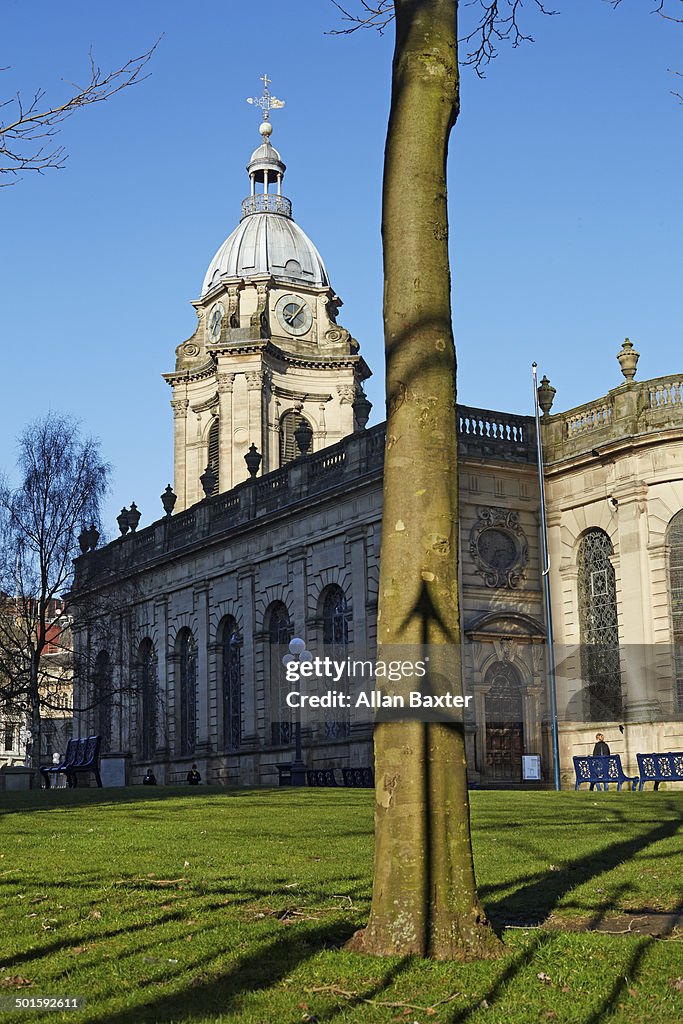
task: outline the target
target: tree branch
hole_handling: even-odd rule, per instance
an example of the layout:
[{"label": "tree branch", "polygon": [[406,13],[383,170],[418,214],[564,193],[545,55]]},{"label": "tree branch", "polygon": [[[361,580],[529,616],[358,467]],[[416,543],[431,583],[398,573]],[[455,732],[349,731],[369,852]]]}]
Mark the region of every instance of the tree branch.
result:
[{"label": "tree branch", "polygon": [[[60,132],[62,123],[83,107],[106,101],[123,90],[144,81],[150,75],[143,73],[160,42],[161,36],[148,51],[127,61],[121,68],[105,72],[96,64],[91,50],[89,54],[89,81],[83,86],[69,82],[74,91],[66,101],[56,106],[43,104],[47,92],[39,88],[27,102],[19,92],[12,98],[0,103],[0,110],[9,107],[13,108],[12,119],[7,123],[0,123],[0,187],[14,184],[22,171],[41,173],[48,169],[62,169],[67,158],[65,148],[50,141]],[[2,176],[12,179],[2,181]]]}]

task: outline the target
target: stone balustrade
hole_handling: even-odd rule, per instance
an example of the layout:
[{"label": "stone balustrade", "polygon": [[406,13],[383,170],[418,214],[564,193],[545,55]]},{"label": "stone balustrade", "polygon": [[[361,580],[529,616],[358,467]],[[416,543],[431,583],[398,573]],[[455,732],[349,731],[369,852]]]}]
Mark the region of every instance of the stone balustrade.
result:
[{"label": "stone balustrade", "polygon": [[[381,478],[384,456],[386,425],[382,423],[367,430],[360,431],[314,454],[294,460],[282,468],[255,479],[246,480],[229,491],[211,497],[172,517],[167,517],[77,559],[76,589],[106,583],[108,577],[138,570],[143,565],[165,559],[171,553],[204,544],[206,540],[275,512],[282,511],[313,495]],[[458,442],[461,456],[534,462],[536,455],[533,419],[487,410],[458,406]]]},{"label": "stone balustrade", "polygon": [[543,416],[541,423],[544,458],[548,465],[617,443],[622,439],[670,428],[683,429],[683,377],[679,374],[643,381],[629,381],[610,391],[606,396],[562,413]]}]

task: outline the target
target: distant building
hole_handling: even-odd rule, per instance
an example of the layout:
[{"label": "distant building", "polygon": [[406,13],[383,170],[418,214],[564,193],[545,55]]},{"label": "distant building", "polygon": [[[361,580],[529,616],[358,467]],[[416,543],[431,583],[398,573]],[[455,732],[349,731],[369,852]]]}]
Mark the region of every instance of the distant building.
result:
[{"label": "distant building", "polygon": [[[176,368],[164,376],[173,389],[175,492],[164,494],[168,515],[142,530],[124,509],[119,539],[78,559],[75,591],[84,602],[102,599],[110,611],[73,622],[77,664],[96,666],[91,674],[76,674],[77,703],[94,707],[75,721],[76,733],[100,732],[107,752],[127,759],[129,780],[139,782],[150,764],[160,781],[182,781],[194,761],[206,781],[245,785],[277,783],[278,767],[293,761],[296,723],[287,702],[280,646],[300,635],[311,650],[343,656],[373,649],[376,641],[384,425],[365,429],[370,407],[362,388],[370,371],[337,316],[340,305],[318,251],[295,222],[281,187],[285,166],[264,122],[262,143],[249,160],[250,195],[242,203],[242,220],[211,261],[195,308],[199,322],[193,335],[176,349]],[[683,643],[683,374],[640,383],[632,379],[637,357],[627,342],[619,356],[627,380],[605,396],[566,413],[549,413],[554,389],[545,381],[541,388],[552,588],[563,774],[570,770],[570,754],[592,751],[596,723],[629,764],[638,751],[682,747],[683,665],[674,645]],[[539,497],[534,419],[462,405],[458,411],[463,670],[465,692],[473,697],[473,713],[466,719],[468,766],[471,782],[494,785],[520,781],[522,754],[540,754],[546,780],[551,772],[546,630],[539,549]],[[369,765],[372,729],[333,710],[303,725],[303,756],[307,767]],[[114,704],[97,698],[108,690],[129,694]]]},{"label": "distant building", "polygon": [[[12,686],[0,686],[0,691],[9,697],[3,704],[0,700],[0,765],[22,765],[26,762],[27,749],[34,754],[34,761],[49,762],[54,753],[63,753],[73,730],[73,661],[71,639],[70,618],[64,615],[62,602],[57,599],[50,601],[48,612],[47,642],[42,655],[42,727],[40,751],[33,751],[28,705],[20,684],[17,699],[11,699]],[[16,658],[3,658],[8,670],[11,663],[18,667],[26,656],[23,638],[26,631],[22,629],[18,631],[18,649]],[[7,598],[2,604],[1,614],[16,617],[17,605],[13,598]],[[7,643],[8,631],[3,628],[3,644]]]}]

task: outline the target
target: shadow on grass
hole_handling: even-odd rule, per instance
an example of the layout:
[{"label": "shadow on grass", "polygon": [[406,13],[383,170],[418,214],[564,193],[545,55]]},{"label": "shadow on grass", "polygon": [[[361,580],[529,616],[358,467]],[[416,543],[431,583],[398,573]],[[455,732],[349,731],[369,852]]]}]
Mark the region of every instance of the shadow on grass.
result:
[{"label": "shadow on grass", "polygon": [[180,992],[160,997],[116,1013],[108,1012],[105,1019],[108,1024],[160,1024],[164,1021],[202,1019],[215,1015],[239,1012],[243,997],[249,993],[269,989],[288,976],[301,963],[323,949],[340,946],[351,937],[356,927],[342,923],[336,923],[309,930],[299,936],[290,933],[260,947],[254,952],[245,956],[230,970],[212,977],[210,964]]},{"label": "shadow on grass", "polygon": [[614,980],[610,991],[604,998],[600,1005],[588,1016],[583,1024],[601,1024],[610,1017],[617,1008],[618,1001],[636,978],[644,957],[653,942],[658,941],[670,935],[674,929],[676,917],[683,912],[683,901],[682,899],[673,911],[674,916],[669,926],[660,935],[658,940],[651,936],[646,936],[639,940],[628,961],[627,967],[619,970],[619,974]]},{"label": "shadow on grass", "polygon": [[491,902],[487,901],[485,886],[480,891],[487,915],[495,927],[504,927],[506,923],[518,922],[521,917],[526,924],[539,924],[557,907],[563,897],[573,889],[633,858],[638,853],[652,844],[676,835],[680,827],[678,819],[665,822],[637,837],[611,844],[567,863],[561,870],[550,872],[517,889],[514,893]]}]

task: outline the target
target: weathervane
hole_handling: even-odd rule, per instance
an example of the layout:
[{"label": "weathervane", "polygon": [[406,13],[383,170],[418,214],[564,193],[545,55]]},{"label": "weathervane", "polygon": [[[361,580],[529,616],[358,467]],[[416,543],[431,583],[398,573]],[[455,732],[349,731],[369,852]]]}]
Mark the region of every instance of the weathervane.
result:
[{"label": "weathervane", "polygon": [[285,102],[271,95],[269,88],[271,81],[265,73],[260,79],[264,84],[264,89],[263,96],[258,98],[255,97],[246,99],[248,103],[260,107],[262,111],[264,123],[270,121],[270,110],[284,108]]}]

